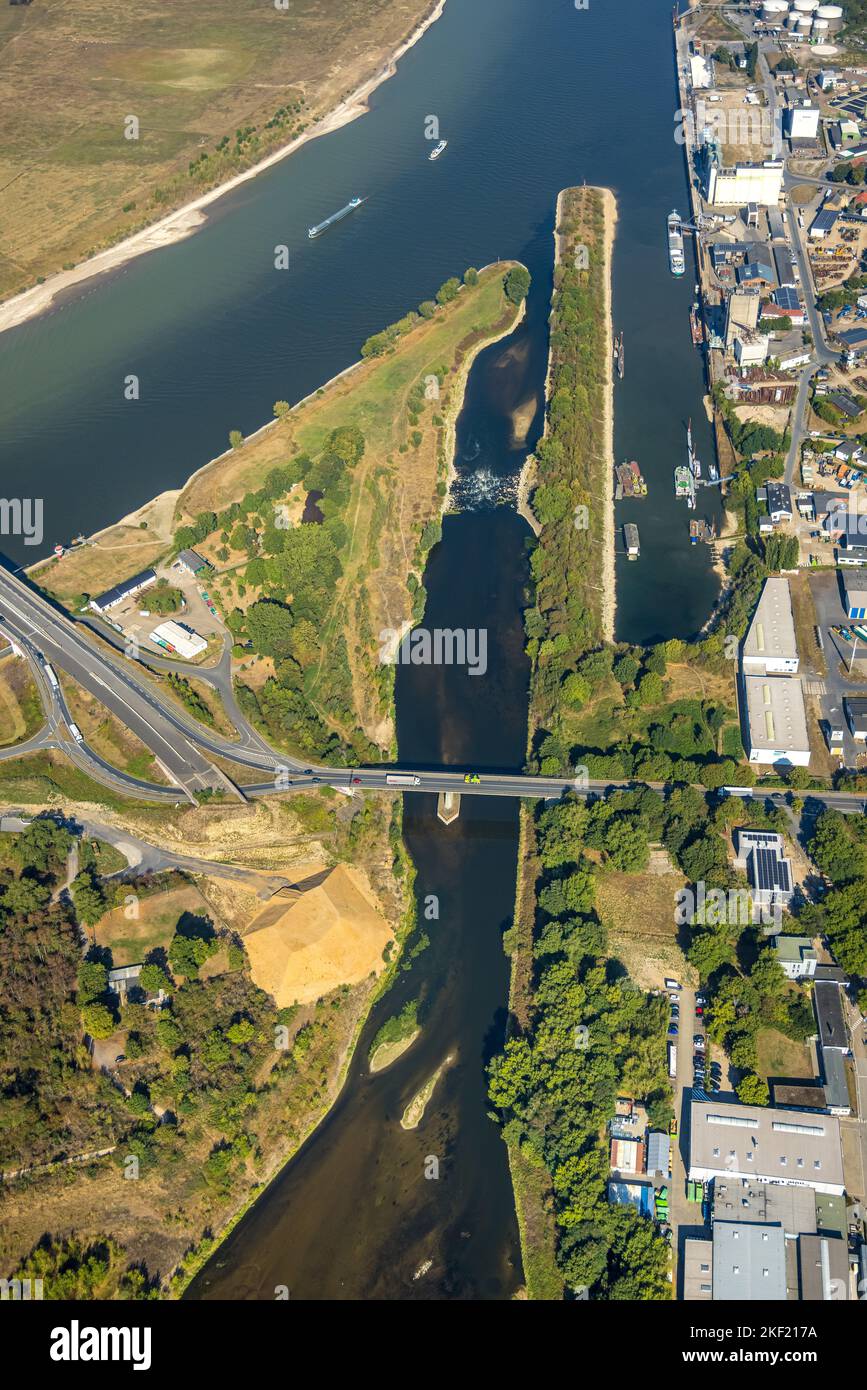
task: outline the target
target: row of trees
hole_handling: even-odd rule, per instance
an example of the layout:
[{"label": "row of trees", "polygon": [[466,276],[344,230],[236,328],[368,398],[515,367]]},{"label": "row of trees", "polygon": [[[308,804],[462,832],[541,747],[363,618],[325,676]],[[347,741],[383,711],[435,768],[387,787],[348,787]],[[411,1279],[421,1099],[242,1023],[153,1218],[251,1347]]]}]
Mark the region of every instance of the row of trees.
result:
[{"label": "row of trees", "polygon": [[[534,937],[531,1021],[526,1031],[515,1032],[489,1067],[489,1095],[501,1116],[506,1140],[518,1148],[528,1162],[550,1174],[557,1228],[557,1261],[567,1285],[605,1299],[669,1299],[668,1250],[652,1223],[631,1209],[607,1204],[608,1165],[606,1126],[614,1114],[616,1095],[623,1093],[645,1098],[653,1125],[667,1127],[671,1111],[665,1056],[667,1012],[663,998],[649,998],[606,960],[607,932],[595,909],[595,878],[609,866],[633,872],[647,864],[648,840],[660,834],[663,799],[649,790],[618,794],[589,806],[573,796],[538,814],[534,829],[541,869],[536,885],[537,913]],[[599,870],[587,850],[603,856]],[[508,932],[504,943],[509,950],[513,945]]]}]

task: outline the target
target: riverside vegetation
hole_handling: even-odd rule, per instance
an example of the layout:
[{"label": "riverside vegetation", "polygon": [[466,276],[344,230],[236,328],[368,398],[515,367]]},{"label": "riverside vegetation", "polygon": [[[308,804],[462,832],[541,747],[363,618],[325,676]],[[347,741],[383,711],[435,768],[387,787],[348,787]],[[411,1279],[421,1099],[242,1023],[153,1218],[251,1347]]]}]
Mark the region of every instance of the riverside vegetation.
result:
[{"label": "riverside vegetation", "polygon": [[[0,977],[4,985],[0,1018],[0,1074],[4,1121],[0,1133],[0,1170],[8,1175],[0,1194],[0,1261],[9,1275],[46,1278],[45,1298],[71,1297],[70,1289],[88,1288],[91,1296],[147,1297],[179,1292],[226,1229],[332,1104],[351,1047],[379,985],[371,979],[337,988],[315,1004],[279,1009],[252,981],[242,939],[184,874],[172,873],[110,880],[118,855],[107,846],[81,842],[79,872],[68,897],[59,896],[72,837],[59,820],[39,816],[24,832],[0,837]],[[402,941],[412,925],[411,870],[402,847],[399,800],[370,800],[316,817],[316,841],[331,845],[331,854],[367,866]],[[137,984],[123,1002],[107,986],[107,971],[117,957],[145,962]],[[283,808],[284,836],[299,834],[292,806]],[[106,1072],[91,1064],[85,1034],[106,1059]],[[162,904],[179,904],[166,923]],[[125,920],[128,903],[135,902],[136,919]],[[92,943],[82,955],[83,932]]]},{"label": "riverside vegetation", "polygon": [[[579,767],[593,777],[667,783],[665,795],[640,789],[521,815],[521,850],[514,922],[503,940],[512,961],[509,1038],[490,1070],[490,1097],[503,1121],[517,1203],[529,1297],[560,1298],[565,1286],[605,1298],[669,1298],[668,1252],[653,1223],[606,1201],[607,1131],[617,1093],[644,1100],[653,1125],[667,1127],[672,1095],[665,1062],[666,1004],[640,991],[610,952],[606,930],[595,906],[595,881],[606,872],[640,874],[647,868],[650,844],[659,840],[688,884],[735,885],[723,834],[738,811],[715,806],[710,789],[756,781],[740,743],[734,686],[737,640],[744,635],[766,575],[789,560],[784,542],[759,542],[756,486],[779,473],[786,440],[775,432],[726,416],[738,464],[733,493],[747,515],[746,536],[733,547],[726,592],[705,634],[689,643],[677,638],[648,648],[604,642],[596,549],[603,541],[578,516],[603,516],[602,498],[611,481],[596,438],[605,409],[603,207],[596,189],[567,190],[558,231],[561,251],[555,275],[546,431],[536,451],[538,483],[531,502],[541,528],[530,558],[531,585],[524,623],[532,668],[528,770],[565,776]],[[806,1025],[803,1001],[787,998],[779,967],[757,948],[745,963],[738,956],[741,935],[694,922],[688,948],[690,963],[720,990],[716,1032],[740,1057],[744,1095],[762,1095],[767,1086],[757,1072],[756,1033],[768,1021],[799,1040]],[[741,992],[757,1010],[748,1026],[727,1011]],[[577,1048],[575,1029],[589,1028],[589,1046]]]}]

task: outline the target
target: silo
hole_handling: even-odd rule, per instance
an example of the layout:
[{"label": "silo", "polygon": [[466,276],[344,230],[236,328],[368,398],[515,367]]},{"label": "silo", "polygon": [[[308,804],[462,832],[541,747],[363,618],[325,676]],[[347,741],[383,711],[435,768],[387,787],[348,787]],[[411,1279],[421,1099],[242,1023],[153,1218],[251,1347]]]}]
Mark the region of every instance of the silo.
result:
[{"label": "silo", "polygon": [[794,30],[796,28],[799,18],[801,17],[798,12],[793,9],[788,12],[785,20],[785,24],[790,30]]},{"label": "silo", "polygon": [[823,18],[814,17],[811,30],[812,36],[821,42],[825,41],[829,36],[829,22]]},{"label": "silo", "polygon": [[800,15],[798,19],[796,32],[806,37],[810,36],[812,29],[812,17],[809,15]]},{"label": "silo", "polygon": [[836,33],[842,28],[844,16],[842,7],[838,5],[830,4],[826,5],[820,5],[816,12],[815,17],[828,21],[829,33]]}]

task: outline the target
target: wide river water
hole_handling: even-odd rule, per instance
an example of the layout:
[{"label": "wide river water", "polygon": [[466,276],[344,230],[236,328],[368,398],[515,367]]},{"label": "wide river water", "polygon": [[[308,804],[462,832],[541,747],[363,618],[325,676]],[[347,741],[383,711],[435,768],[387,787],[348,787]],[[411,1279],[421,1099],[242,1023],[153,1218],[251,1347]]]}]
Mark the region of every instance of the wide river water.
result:
[{"label": "wide river water", "polygon": [[[673,205],[688,209],[684,157],[674,138],[676,104],[669,0],[596,0],[584,11],[571,0],[447,0],[445,13],[373,96],[369,115],[304,149],[215,205],[204,229],[185,242],[139,259],[41,318],[0,337],[0,437],[4,494],[44,497],[45,547],[107,524],[164,488],[175,487],[225,446],[230,428],[250,432],[268,419],[275,399],[296,401],[356,359],[363,338],[430,295],[447,276],[503,257],[522,260],[534,276],[526,318],[514,335],[481,354],[471,373],[456,443],[462,513],[449,518],[428,566],[426,626],[486,628],[488,672],[476,678],[457,668],[399,668],[396,692],[400,755],[404,761],[484,768],[520,766],[525,749],[527,675],[520,622],[528,529],[508,505],[518,469],[541,428],[556,194],[581,181],[611,186],[620,211],[614,257],[614,323],[626,336],[626,375],[615,391],[615,455],[640,460],[650,496],[618,507],[617,519],[641,525],[641,559],[632,565],[619,553],[617,637],[639,642],[697,631],[718,592],[705,546],[689,546],[686,511],[672,495],[672,469],[684,457],[685,420],[691,416],[699,454],[712,458],[701,362],[688,334],[693,268],[677,283],[668,271],[664,220]],[[406,838],[418,871],[418,894],[439,897],[439,919],[426,924],[431,942],[368,1022],[342,1095],[325,1122],[243,1221],[193,1285],[191,1296],[271,1298],[281,1284],[295,1297],[509,1297],[521,1281],[520,1252],[504,1146],[485,1112],[484,1063],[502,1041],[509,976],[500,938],[513,906],[517,813],[515,802],[472,798],[448,830],[435,819],[434,798],[409,797]],[[384,1018],[420,993],[427,1016],[422,1039],[393,1067],[374,1078],[366,1073],[367,1045]],[[418,1130],[405,1133],[398,1123],[408,1099],[447,1057],[451,1059]],[[369,198],[361,210],[314,243],[305,229],[358,193]],[[429,164],[424,120],[433,113],[450,145],[441,160]],[[141,380],[140,400],[124,401],[124,378],[132,372]],[[3,547],[18,562],[36,554],[6,537]],[[274,247],[289,246],[290,269],[274,270]],[[533,420],[526,439],[514,434],[515,417]]]}]

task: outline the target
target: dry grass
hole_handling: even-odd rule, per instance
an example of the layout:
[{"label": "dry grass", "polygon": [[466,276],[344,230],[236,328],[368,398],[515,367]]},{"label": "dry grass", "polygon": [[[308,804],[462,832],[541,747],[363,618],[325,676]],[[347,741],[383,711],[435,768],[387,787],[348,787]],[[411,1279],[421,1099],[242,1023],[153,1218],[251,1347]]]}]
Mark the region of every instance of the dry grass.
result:
[{"label": "dry grass", "polygon": [[808,1049],[804,1044],[791,1040],[774,1029],[762,1029],[757,1036],[758,1061],[757,1074],[767,1079],[772,1076],[783,1077],[806,1078],[812,1079],[814,1075],[812,1063]]},{"label": "dry grass", "polygon": [[[167,948],[180,918],[186,913],[200,917],[209,916],[209,905],[194,884],[181,884],[139,899],[135,904],[117,907],[103,917],[95,928],[97,945],[111,949],[114,967],[135,964],[144,960],[150,951],[158,947]],[[137,917],[127,917],[128,911],[136,911]]]},{"label": "dry grass", "polygon": [[[7,296],[65,265],[77,262],[193,198],[289,141],[299,124],[317,118],[374,75],[430,9],[430,0],[294,0],[284,11],[261,0],[210,0],[206,6],[183,0],[142,0],[131,6],[108,0],[38,0],[38,4],[0,8],[0,60],[5,78],[0,93],[0,296]],[[224,162],[208,182],[191,178],[187,165],[201,153],[212,153],[221,138],[249,125],[258,128],[241,161]],[[264,127],[280,108],[305,96],[304,110],[280,129]],[[124,119],[132,112],[141,122],[138,140],[124,137]]]},{"label": "dry grass", "polygon": [[0,660],[0,746],[5,746],[25,740],[38,731],[44,721],[42,709],[37,690],[25,662],[13,656],[6,656]]},{"label": "dry grass", "polygon": [[661,988],[665,977],[671,975],[688,981],[692,973],[677,941],[678,927],[675,920],[675,896],[684,885],[683,876],[670,871],[670,865],[659,854],[653,857],[647,871],[641,874],[610,872],[597,874],[596,885],[597,910],[609,933],[609,955],[620,960],[636,984],[643,989]]},{"label": "dry grass", "polygon": [[141,779],[167,785],[169,780],[148,748],[103,704],[66,675],[62,675],[61,682],[73,720],[77,723],[87,743],[110,764]]}]

